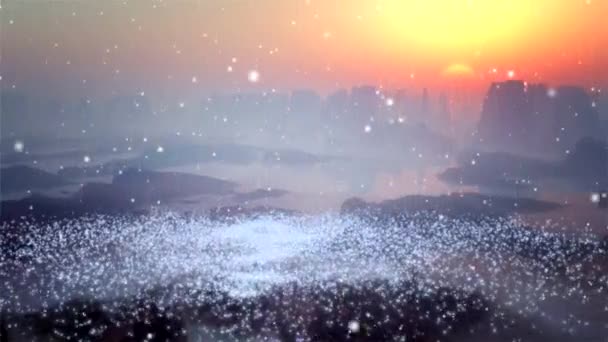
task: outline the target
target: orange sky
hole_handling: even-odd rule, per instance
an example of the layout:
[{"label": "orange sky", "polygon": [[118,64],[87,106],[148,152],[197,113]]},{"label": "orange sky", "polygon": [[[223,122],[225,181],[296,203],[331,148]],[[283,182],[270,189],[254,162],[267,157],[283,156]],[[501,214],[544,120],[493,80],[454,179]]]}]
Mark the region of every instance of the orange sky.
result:
[{"label": "orange sky", "polygon": [[[136,91],[146,88],[156,91],[195,94],[203,91],[224,90],[315,88],[325,92],[338,88],[367,83],[391,87],[445,89],[465,85],[484,90],[490,80],[506,79],[510,70],[515,78],[552,83],[571,83],[597,87],[608,85],[608,1],[598,0],[299,0],[90,1],[26,1],[2,3],[0,26],[3,82],[10,81],[22,89],[87,96]],[[260,82],[252,84],[247,81],[247,72],[254,69],[260,72]]]}]

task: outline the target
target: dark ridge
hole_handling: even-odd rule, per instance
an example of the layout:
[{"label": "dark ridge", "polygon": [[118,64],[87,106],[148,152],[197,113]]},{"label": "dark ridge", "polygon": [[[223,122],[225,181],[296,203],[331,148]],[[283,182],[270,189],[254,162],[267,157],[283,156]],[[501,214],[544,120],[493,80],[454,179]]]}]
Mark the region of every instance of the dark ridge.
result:
[{"label": "dark ridge", "polygon": [[237,184],[211,177],[172,172],[141,171],[134,169],[130,169],[114,177],[112,183],[87,183],[73,196],[66,198],[55,198],[35,194],[20,200],[3,201],[1,205],[1,217],[3,221],[12,220],[24,216],[64,218],[96,213],[110,214],[125,213],[138,213],[160,203],[175,199],[196,195],[232,195]]},{"label": "dark ridge", "polygon": [[352,198],[345,201],[341,208],[341,213],[376,213],[384,216],[389,215],[427,211],[454,217],[465,216],[470,217],[503,216],[515,213],[526,213],[547,211],[557,209],[562,206],[556,203],[526,198],[515,198],[499,196],[491,196],[474,193],[455,194],[436,196],[415,195],[405,196],[397,199],[387,200],[377,203],[366,202],[358,198]]},{"label": "dark ridge", "polygon": [[38,169],[23,165],[16,165],[0,169],[0,190],[4,193],[11,193],[29,190],[44,189],[62,186],[70,183],[61,176]]}]

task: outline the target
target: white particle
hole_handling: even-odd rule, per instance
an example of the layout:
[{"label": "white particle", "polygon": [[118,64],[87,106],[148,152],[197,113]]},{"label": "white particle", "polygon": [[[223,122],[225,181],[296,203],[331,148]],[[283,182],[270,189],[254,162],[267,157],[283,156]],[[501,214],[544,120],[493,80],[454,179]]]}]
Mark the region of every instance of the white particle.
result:
[{"label": "white particle", "polygon": [[599,203],[600,199],[600,194],[598,193],[592,193],[590,197],[591,202],[594,203]]},{"label": "white particle", "polygon": [[354,333],[358,333],[360,330],[360,326],[359,322],[353,320],[348,323],[348,328],[349,332]]},{"label": "white particle", "polygon": [[20,153],[24,151],[24,143],[22,141],[16,140],[14,144],[14,151],[18,153]]},{"label": "white particle", "polygon": [[257,83],[259,80],[260,76],[259,72],[255,70],[250,70],[248,74],[248,78],[249,82],[253,83]]},{"label": "white particle", "polygon": [[394,99],[392,98],[387,98],[386,101],[386,105],[390,107],[394,105]]},{"label": "white particle", "polygon": [[156,153],[160,153],[164,152],[164,148],[162,146],[158,146],[156,151],[158,152]]},{"label": "white particle", "polygon": [[86,163],[89,163],[91,160],[90,156],[86,155],[83,157],[83,161]]},{"label": "white particle", "polygon": [[371,132],[372,128],[370,125],[365,125],[364,128],[364,132],[367,133]]}]

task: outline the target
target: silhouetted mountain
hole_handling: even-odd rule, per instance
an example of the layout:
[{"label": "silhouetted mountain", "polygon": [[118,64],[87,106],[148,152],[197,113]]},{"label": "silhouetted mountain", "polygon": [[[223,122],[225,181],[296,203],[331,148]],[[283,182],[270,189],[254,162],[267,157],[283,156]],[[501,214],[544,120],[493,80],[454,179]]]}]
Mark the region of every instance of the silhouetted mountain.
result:
[{"label": "silhouetted mountain", "polygon": [[605,187],[608,185],[608,145],[604,142],[589,138],[585,138],[576,143],[574,150],[557,166],[553,173],[564,178],[577,180],[581,182],[592,184],[596,183],[598,186]]},{"label": "silhouetted mountain", "polygon": [[470,152],[460,154],[458,158],[458,167],[449,168],[439,174],[438,178],[445,182],[456,185],[464,185],[479,186],[483,191],[498,192],[512,190],[523,190],[532,186],[523,180],[535,180],[547,175],[552,166],[550,162],[532,159],[533,158],[523,157],[501,152],[490,153],[484,152]]},{"label": "silhouetted mountain", "polygon": [[517,212],[535,212],[552,210],[562,207],[558,204],[526,198],[513,198],[497,196],[490,196],[472,193],[435,196],[411,195],[392,200],[387,200],[377,203],[370,203],[357,198],[348,199],[342,204],[341,213],[361,213],[379,215],[383,217],[406,214],[414,214],[418,212],[429,211],[450,216],[466,216],[471,217],[502,216]]},{"label": "silhouetted mountain", "polygon": [[520,182],[514,178],[509,178],[502,174],[491,173],[481,168],[467,168],[453,167],[447,169],[438,175],[438,179],[454,185],[466,185],[479,186],[484,192],[489,191],[489,192],[498,191],[504,191],[530,188],[530,186]]},{"label": "silhouetted mountain", "polygon": [[499,83],[493,83],[490,87],[484,100],[479,127],[480,138],[483,139],[483,143],[495,144],[499,146],[509,146],[520,141],[520,138],[527,135],[526,124],[530,111],[527,107],[528,103],[525,90],[525,86],[523,81],[507,81]]},{"label": "silhouetted mountain", "polygon": [[91,183],[84,185],[80,192],[75,195],[78,200],[88,206],[99,206],[101,201],[107,207],[122,208],[126,207],[147,205],[176,198],[194,195],[223,195],[231,193],[236,186],[234,183],[210,177],[173,172],[164,172],[142,171],[129,169],[114,177],[112,184],[98,183]]},{"label": "silhouetted mountain", "polygon": [[76,194],[68,198],[54,198],[42,196],[36,194],[21,200],[2,202],[2,220],[8,220],[27,215],[51,217],[60,217],[93,213],[132,213],[173,199],[197,195],[213,195],[220,196],[233,194],[236,184],[215,178],[174,172],[165,172],[141,171],[130,169],[114,177],[112,183],[87,183]]},{"label": "silhouetted mountain", "polygon": [[528,84],[522,81],[512,80],[503,82],[496,82],[491,85],[484,100],[480,121],[478,127],[480,145],[486,148],[528,154],[556,153],[560,154],[567,150],[572,148],[577,141],[585,137],[601,137],[601,127],[597,111],[589,94],[583,88],[574,86],[562,86],[552,90],[541,84]]},{"label": "silhouetted mountain", "polygon": [[57,175],[34,168],[20,165],[3,168],[0,171],[0,189],[4,194],[29,190],[47,189],[48,188],[57,187],[69,184],[65,179]]},{"label": "silhouetted mountain", "polygon": [[244,193],[240,193],[233,195],[233,199],[239,202],[255,201],[260,199],[278,197],[282,196],[288,193],[287,191],[279,189],[258,189],[253,191]]},{"label": "silhouetted mountain", "polygon": [[557,89],[555,100],[555,135],[561,151],[570,149],[581,139],[585,137],[596,137],[606,138],[600,136],[600,124],[597,110],[592,104],[593,101],[587,91],[581,87],[571,86],[562,86]]},{"label": "silhouetted mountain", "polygon": [[298,150],[284,149],[270,149],[246,145],[230,144],[200,145],[188,144],[170,144],[163,147],[160,153],[157,147],[146,149],[136,157],[123,159],[116,159],[97,165],[66,167],[58,172],[61,176],[72,178],[78,178],[102,175],[117,175],[122,170],[133,168],[152,170],[178,166],[217,162],[240,165],[245,165],[255,163],[269,163],[276,164],[297,165],[323,163],[336,159],[336,157],[317,155]]},{"label": "silhouetted mountain", "polygon": [[375,86],[367,85],[352,87],[351,93],[350,114],[356,119],[363,119],[367,120],[369,117],[373,117],[378,111],[381,104],[380,99],[377,95],[377,89]]},{"label": "silhouetted mountain", "polygon": [[572,152],[560,161],[547,161],[498,152],[494,153],[480,152],[474,152],[464,153],[459,156],[459,167],[451,168],[439,174],[439,179],[452,184],[473,185],[493,189],[516,189],[529,188],[542,181],[551,180],[560,182],[563,186],[585,191],[595,191],[608,186],[608,150],[605,143],[589,138],[584,138],[577,143]]}]

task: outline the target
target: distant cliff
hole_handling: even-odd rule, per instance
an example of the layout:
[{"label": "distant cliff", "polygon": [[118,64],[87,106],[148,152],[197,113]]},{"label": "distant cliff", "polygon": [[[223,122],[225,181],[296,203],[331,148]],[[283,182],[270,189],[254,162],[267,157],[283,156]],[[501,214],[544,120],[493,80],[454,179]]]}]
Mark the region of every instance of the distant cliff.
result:
[{"label": "distant cliff", "polygon": [[592,98],[583,88],[574,86],[561,86],[555,89],[542,84],[528,84],[522,81],[514,80],[493,83],[486,93],[478,126],[478,139],[476,143],[486,148],[503,151],[530,154],[545,154],[550,153],[559,155],[574,147],[575,143],[585,137],[594,137],[598,138],[602,136],[602,126]]}]

